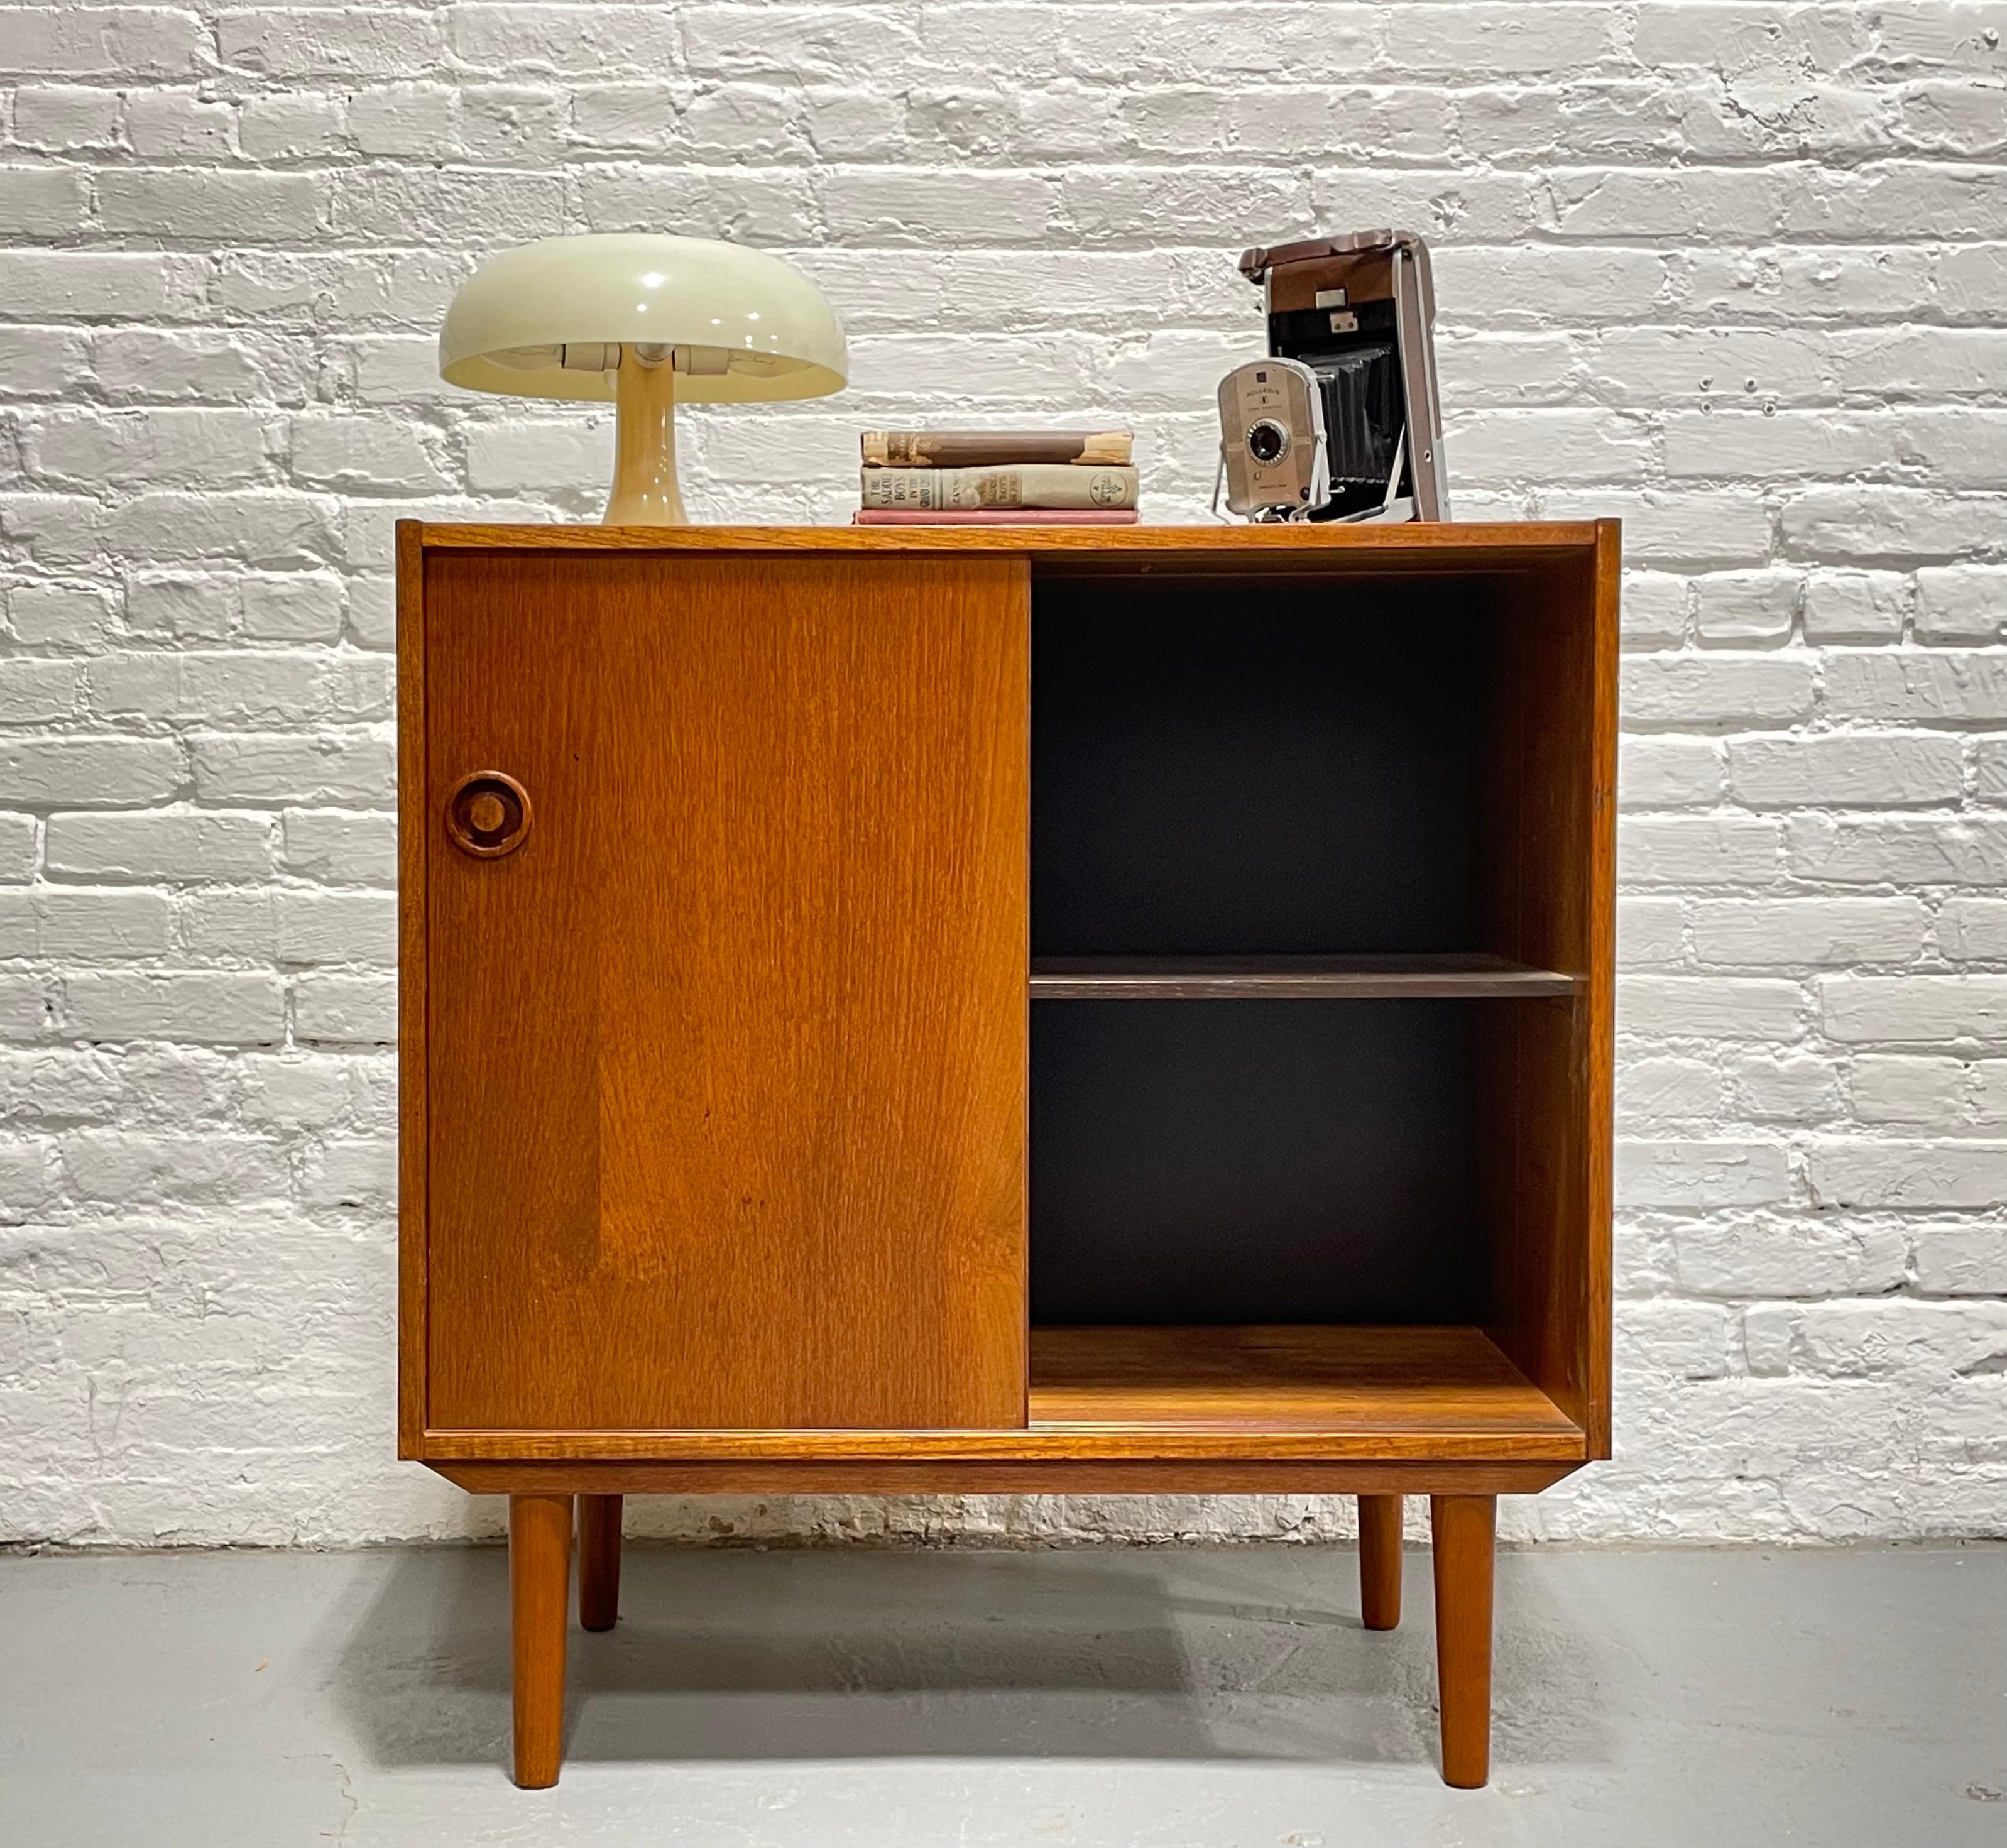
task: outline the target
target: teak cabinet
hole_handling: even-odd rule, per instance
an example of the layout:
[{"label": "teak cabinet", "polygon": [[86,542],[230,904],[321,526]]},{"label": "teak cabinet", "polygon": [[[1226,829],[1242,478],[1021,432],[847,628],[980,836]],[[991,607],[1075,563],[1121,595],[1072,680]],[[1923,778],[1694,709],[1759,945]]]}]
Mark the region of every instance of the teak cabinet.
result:
[{"label": "teak cabinet", "polygon": [[446,527],[404,524],[398,550],[403,975],[400,1448],[471,1491],[510,1496],[518,1781],[557,1777],[575,1499],[584,1626],[616,1621],[622,1496],[639,1493],[1348,1493],[1359,1497],[1365,1624],[1398,1621],[1402,1497],[1432,1497],[1444,1776],[1473,1785],[1487,1777],[1494,1498],[1540,1489],[1609,1450],[1610,1124],[1617,536],[1614,525],[926,530]]}]

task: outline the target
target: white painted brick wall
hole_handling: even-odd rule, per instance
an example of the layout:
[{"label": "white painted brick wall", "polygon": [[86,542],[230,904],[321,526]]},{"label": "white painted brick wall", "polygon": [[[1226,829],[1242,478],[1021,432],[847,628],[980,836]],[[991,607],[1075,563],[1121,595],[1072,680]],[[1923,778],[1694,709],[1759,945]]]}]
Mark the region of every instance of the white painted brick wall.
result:
[{"label": "white painted brick wall", "polygon": [[[1242,242],[1393,220],[1425,231],[1437,251],[1451,473],[1464,514],[1626,519],[1617,1459],[1508,1517],[1522,1535],[1768,1539],[2007,1530],[2007,4],[990,3],[80,5],[0,5],[0,1536],[30,1541],[340,1541],[494,1529],[494,1511],[390,1460],[393,1172],[391,521],[398,516],[593,517],[610,460],[605,414],[454,395],[433,371],[437,317],[477,256],[547,232],[644,226],[759,241],[820,277],[852,330],[855,386],[836,402],[690,417],[687,478],[699,512],[771,520],[845,517],[857,427],[919,418],[1122,418],[1141,432],[1152,518],[1199,517],[1210,485],[1210,385],[1259,342],[1255,298],[1231,268]],[[678,1534],[1053,1537],[1339,1531],[1349,1511],[1321,1503],[649,1504],[643,1519]]]}]

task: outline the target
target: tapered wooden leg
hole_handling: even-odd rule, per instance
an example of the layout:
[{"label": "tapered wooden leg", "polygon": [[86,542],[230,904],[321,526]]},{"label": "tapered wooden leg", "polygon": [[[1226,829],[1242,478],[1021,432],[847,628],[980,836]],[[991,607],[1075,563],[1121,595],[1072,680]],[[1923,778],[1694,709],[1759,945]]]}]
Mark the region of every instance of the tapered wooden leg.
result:
[{"label": "tapered wooden leg", "polygon": [[1487,1783],[1489,1768],[1495,1496],[1454,1495],[1431,1497],[1442,1772],[1445,1782],[1455,1787],[1474,1788]]},{"label": "tapered wooden leg", "polygon": [[623,1498],[620,1495],[581,1494],[578,1497],[579,1532],[579,1607],[581,1627],[589,1631],[605,1631],[615,1627],[619,1612]]},{"label": "tapered wooden leg", "polygon": [[513,1671],[513,1749],[516,1783],[524,1788],[545,1788],[557,1783],[561,1761],[573,1499],[570,1495],[520,1494],[510,1497],[510,1566]]},{"label": "tapered wooden leg", "polygon": [[1367,1629],[1384,1631],[1397,1628],[1400,1620],[1402,1596],[1403,1497],[1397,1494],[1361,1495],[1357,1497],[1362,1620]]}]

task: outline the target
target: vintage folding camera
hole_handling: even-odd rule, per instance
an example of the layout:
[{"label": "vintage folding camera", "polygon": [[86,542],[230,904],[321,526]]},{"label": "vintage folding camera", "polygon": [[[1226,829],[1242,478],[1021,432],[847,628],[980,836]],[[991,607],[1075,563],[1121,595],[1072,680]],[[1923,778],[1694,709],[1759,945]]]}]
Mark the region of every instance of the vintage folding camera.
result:
[{"label": "vintage folding camera", "polygon": [[1406,231],[1379,230],[1246,251],[1240,271],[1265,289],[1271,360],[1238,367],[1219,386],[1222,464],[1230,510],[1254,518],[1377,522],[1447,520],[1449,512],[1433,340],[1434,296],[1428,253],[1422,238]]}]

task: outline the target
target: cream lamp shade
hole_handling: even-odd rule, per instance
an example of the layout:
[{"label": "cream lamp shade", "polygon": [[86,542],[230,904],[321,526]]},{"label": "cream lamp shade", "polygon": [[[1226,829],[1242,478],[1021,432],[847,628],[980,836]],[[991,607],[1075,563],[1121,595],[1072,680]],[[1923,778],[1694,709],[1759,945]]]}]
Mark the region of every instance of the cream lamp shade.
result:
[{"label": "cream lamp shade", "polygon": [[762,252],[722,242],[667,235],[605,234],[550,238],[510,250],[484,262],[454,296],[440,333],[439,370],[446,381],[468,389],[516,396],[616,402],[616,465],[605,520],[614,524],[677,524],[686,520],[675,471],[674,404],[808,398],[840,390],[847,381],[847,351],[841,324],[820,290],[792,265]]}]

